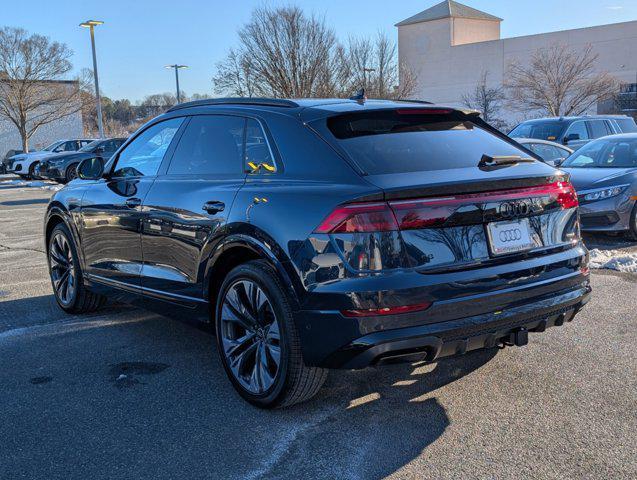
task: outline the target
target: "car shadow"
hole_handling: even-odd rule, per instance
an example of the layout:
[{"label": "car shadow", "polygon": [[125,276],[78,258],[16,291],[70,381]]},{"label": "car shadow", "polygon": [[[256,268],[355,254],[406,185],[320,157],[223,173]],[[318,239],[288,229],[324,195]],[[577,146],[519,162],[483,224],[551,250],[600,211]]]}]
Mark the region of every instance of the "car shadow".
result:
[{"label": "car shadow", "polygon": [[397,471],[415,459],[444,433],[451,422],[446,410],[435,395],[435,391],[479,369],[496,355],[498,348],[473,352],[461,357],[446,359],[434,364],[414,364],[392,365],[358,371],[331,371],[329,380],[317,397],[304,406],[278,411],[274,415],[288,416],[297,415],[302,411],[321,410],[326,401],[331,404],[330,413],[297,437],[286,453],[269,471],[265,477],[280,478],[350,478],[381,479]]},{"label": "car shadow", "polygon": [[[264,411],[248,404],[234,391],[219,361],[214,338],[197,327],[130,307],[110,305],[87,317],[66,315],[57,306],[51,294],[38,297],[0,302],[0,332],[8,321],[38,328],[0,333],[2,353],[11,369],[0,370],[0,382],[8,386],[0,404],[11,421],[0,429],[7,441],[0,449],[7,471],[38,471],[44,479],[66,474],[71,467],[78,478],[98,478],[120,456],[146,460],[127,464],[127,478],[173,478],[190,471],[190,478],[351,478],[378,479],[391,475],[417,458],[446,431],[452,421],[436,391],[471,374],[492,359],[498,350],[484,350],[432,364],[400,364],[355,371],[332,370],[324,387],[313,400],[288,408]],[[58,462],[33,464],[32,459],[57,455]],[[77,455],[93,459],[90,465],[76,465]],[[38,421],[43,410],[53,412],[44,424]]]}]

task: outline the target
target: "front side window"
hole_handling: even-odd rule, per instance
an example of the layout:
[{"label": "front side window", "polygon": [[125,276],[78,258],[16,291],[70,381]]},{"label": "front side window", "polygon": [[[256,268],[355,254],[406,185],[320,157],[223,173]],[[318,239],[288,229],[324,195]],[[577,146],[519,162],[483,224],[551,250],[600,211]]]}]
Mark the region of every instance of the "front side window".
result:
[{"label": "front side window", "polygon": [[578,121],[571,124],[571,125],[566,133],[566,137],[573,135],[578,135],[578,139],[581,140],[589,139],[588,132],[584,121]]},{"label": "front side window", "polygon": [[179,141],[174,153],[167,174],[196,174],[200,175],[215,174],[242,174],[243,169],[241,159],[243,148],[243,143],[245,119],[241,117],[216,115],[204,115],[192,117]]},{"label": "front side window", "polygon": [[409,110],[386,110],[339,115],[328,119],[327,126],[340,145],[360,167],[365,172],[372,175],[428,171],[472,167],[477,167],[483,155],[496,156],[512,156],[529,157],[527,153],[466,119],[457,119],[450,115],[413,112]]},{"label": "front side window", "polygon": [[604,120],[590,120],[589,124],[591,128],[592,138],[599,138],[607,135],[610,133]]},{"label": "front side window", "polygon": [[148,176],[156,175],[166,152],[173,138],[183,121],[183,118],[174,118],[156,124],[148,128],[134,139],[118,156],[112,175],[115,177]]}]

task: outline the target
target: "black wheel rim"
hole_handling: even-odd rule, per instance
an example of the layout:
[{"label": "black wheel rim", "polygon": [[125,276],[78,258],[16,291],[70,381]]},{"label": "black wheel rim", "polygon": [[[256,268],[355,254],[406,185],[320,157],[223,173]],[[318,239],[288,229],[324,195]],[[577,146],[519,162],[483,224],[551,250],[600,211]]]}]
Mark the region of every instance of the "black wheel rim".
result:
[{"label": "black wheel rim", "polygon": [[51,269],[51,276],[56,297],[61,304],[68,305],[73,301],[76,289],[76,278],[74,262],[69,242],[65,235],[61,233],[56,233],[51,242],[49,250],[49,257]]},{"label": "black wheel rim", "polygon": [[220,314],[220,334],[223,354],[231,373],[244,389],[253,394],[262,394],[272,387],[279,371],[281,359],[281,348],[279,324],[270,301],[264,291],[255,283],[249,280],[239,280],[230,286],[225,293]]},{"label": "black wheel rim", "polygon": [[67,174],[67,179],[70,181],[76,178],[77,176],[77,167],[70,167]]}]

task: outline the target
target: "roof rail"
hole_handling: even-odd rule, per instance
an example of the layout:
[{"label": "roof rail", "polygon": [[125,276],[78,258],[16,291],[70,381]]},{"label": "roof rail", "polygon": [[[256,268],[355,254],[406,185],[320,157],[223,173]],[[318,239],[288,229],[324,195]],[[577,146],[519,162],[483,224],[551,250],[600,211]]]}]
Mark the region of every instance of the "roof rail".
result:
[{"label": "roof rail", "polygon": [[299,104],[291,100],[257,97],[230,97],[226,98],[218,98],[198,100],[194,101],[181,103],[170,108],[168,112],[192,107],[214,105],[250,105],[271,106],[289,108],[299,107]]}]

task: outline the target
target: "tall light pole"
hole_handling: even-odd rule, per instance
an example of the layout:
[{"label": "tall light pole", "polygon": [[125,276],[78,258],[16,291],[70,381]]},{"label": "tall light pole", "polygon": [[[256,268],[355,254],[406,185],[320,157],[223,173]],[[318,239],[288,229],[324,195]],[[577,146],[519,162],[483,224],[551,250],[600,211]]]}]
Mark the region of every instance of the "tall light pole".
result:
[{"label": "tall light pole", "polygon": [[99,134],[100,138],[104,138],[103,122],[102,117],[101,101],[99,89],[98,75],[95,44],[94,33],[94,27],[102,24],[105,22],[94,20],[88,20],[80,24],[81,27],[89,28],[91,41],[92,50],[93,66],[95,90],[96,98],[97,118]]},{"label": "tall light pole", "polygon": [[189,67],[185,65],[174,64],[170,65],[166,65],[165,68],[173,68],[175,71],[176,91],[176,95],[177,103],[181,103],[180,92],[179,81],[178,70],[181,69],[187,68]]},{"label": "tall light pole", "polygon": [[367,73],[371,73],[376,71],[376,69],[375,68],[363,67],[363,71],[364,87],[362,88],[367,88]]}]

